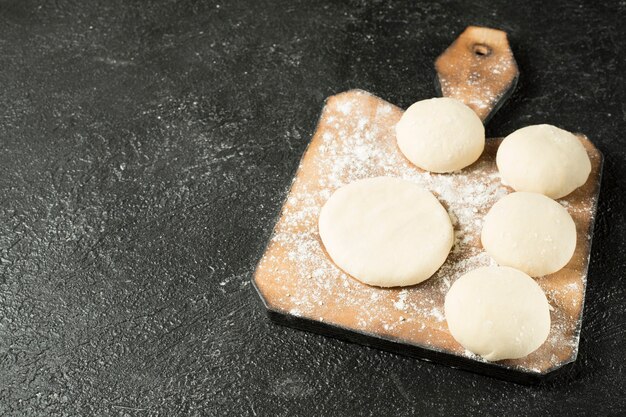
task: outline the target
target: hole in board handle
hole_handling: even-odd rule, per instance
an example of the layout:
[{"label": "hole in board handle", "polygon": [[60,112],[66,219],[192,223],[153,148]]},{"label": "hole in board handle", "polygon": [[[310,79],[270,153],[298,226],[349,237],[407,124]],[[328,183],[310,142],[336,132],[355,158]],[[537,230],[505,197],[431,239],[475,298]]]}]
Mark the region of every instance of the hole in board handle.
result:
[{"label": "hole in board handle", "polygon": [[492,53],[492,49],[488,46],[484,44],[474,44],[472,49],[473,49],[474,54],[478,56],[487,56],[491,54]]}]

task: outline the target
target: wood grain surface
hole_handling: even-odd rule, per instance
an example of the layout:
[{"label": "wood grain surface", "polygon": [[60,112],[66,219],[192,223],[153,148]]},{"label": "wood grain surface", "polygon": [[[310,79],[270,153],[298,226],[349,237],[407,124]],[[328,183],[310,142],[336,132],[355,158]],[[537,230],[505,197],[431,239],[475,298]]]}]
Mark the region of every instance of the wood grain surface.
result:
[{"label": "wood grain surface", "polygon": [[[275,313],[308,319],[363,335],[468,358],[480,362],[484,361],[465,350],[451,337],[442,314],[445,294],[451,283],[466,270],[493,263],[481,248],[479,226],[483,216],[497,199],[511,190],[501,185],[495,164],[495,154],[501,139],[488,139],[484,153],[478,161],[464,170],[451,174],[433,174],[422,171],[405,160],[396,145],[394,126],[402,114],[401,109],[365,92],[354,90],[328,98],[315,134],[302,160],[272,237],[254,275],[254,281],[269,310]],[[365,285],[341,272],[325,253],[317,231],[317,217],[319,210],[333,191],[343,184],[358,178],[380,175],[408,178],[431,188],[456,221],[455,232],[460,236],[447,261],[433,277],[423,283],[407,288],[383,289]],[[502,369],[539,375],[545,375],[576,359],[593,224],[599,186],[602,156],[586,137],[580,137],[592,161],[592,172],[586,184],[559,201],[567,208],[576,223],[578,239],[575,254],[566,267],[556,273],[536,279],[547,294],[551,307],[552,328],[546,343],[525,358],[501,361],[494,365]],[[474,200],[458,201],[466,197],[449,190],[473,189]],[[462,217],[460,213],[466,206],[471,206],[473,215]],[[440,184],[450,184],[442,189]]]}]

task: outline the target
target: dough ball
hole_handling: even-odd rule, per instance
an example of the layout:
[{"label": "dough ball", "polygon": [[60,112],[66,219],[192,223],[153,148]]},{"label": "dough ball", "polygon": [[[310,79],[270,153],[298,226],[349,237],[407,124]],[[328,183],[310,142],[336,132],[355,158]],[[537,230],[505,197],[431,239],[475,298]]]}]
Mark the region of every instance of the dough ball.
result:
[{"label": "dough ball", "polygon": [[448,213],[434,196],[428,191],[413,183],[396,178],[378,177],[353,182],[337,190],[322,208],[319,218],[319,233],[326,250],[336,265],[350,275],[367,284],[384,287],[413,285],[428,279],[444,262],[453,244],[453,229]]},{"label": "dough ball", "polygon": [[468,106],[457,100],[449,98],[434,98],[417,102],[410,106],[402,116],[396,127],[397,142],[401,151],[412,163],[425,170],[439,173],[450,172],[462,169],[476,161],[483,151],[485,142],[484,126],[479,118]]},{"label": "dough ball", "polygon": [[534,277],[546,275],[558,271],[568,263],[574,252],[576,244],[576,229],[574,221],[565,208],[553,200],[541,194],[524,192],[515,192],[504,197],[494,204],[484,219],[481,237],[483,247],[498,264],[516,268]]},{"label": "dough ball", "polygon": [[518,191],[524,191],[540,193],[556,199],[567,195],[585,183],[591,171],[591,163],[585,148],[577,137],[571,133],[551,125],[544,124],[525,127],[514,132],[505,138],[499,147],[496,160],[503,182]]},{"label": "dough ball", "polygon": [[549,333],[551,324],[548,301],[541,287],[530,277],[522,272],[510,267],[483,267],[467,273],[455,281],[445,298],[445,314],[448,326],[452,335],[464,348],[490,361],[521,358],[536,350],[545,342]]}]

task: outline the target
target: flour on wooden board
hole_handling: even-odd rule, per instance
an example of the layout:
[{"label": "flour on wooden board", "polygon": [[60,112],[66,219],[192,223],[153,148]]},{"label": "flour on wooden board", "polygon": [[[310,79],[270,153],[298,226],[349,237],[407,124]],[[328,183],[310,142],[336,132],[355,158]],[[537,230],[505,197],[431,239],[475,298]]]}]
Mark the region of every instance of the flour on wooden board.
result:
[{"label": "flour on wooden board", "polygon": [[[380,122],[392,112],[393,107],[388,104],[378,105],[375,112],[365,110],[359,100],[340,97],[334,106],[327,106],[324,114],[326,130],[320,137],[318,169],[322,174],[313,188],[294,187],[284,207],[282,216],[271,241],[288,249],[288,260],[295,263],[299,276],[294,278],[280,269],[272,270],[278,283],[298,279],[298,292],[289,294],[292,315],[324,320],[314,315],[317,306],[330,297],[342,305],[361,305],[363,292],[372,303],[366,308],[360,308],[357,319],[359,326],[366,328],[375,322],[390,333],[397,326],[413,326],[418,330],[423,330],[426,319],[440,331],[447,332],[442,301],[453,282],[463,274],[478,267],[494,265],[494,261],[476,243],[480,236],[482,218],[494,203],[510,191],[502,184],[492,161],[480,160],[465,170],[448,174],[438,174],[421,171],[410,165],[399,151],[395,152],[381,146],[381,138],[393,134],[393,129]],[[422,285],[432,286],[436,289],[433,297],[410,296],[421,290],[419,285],[400,290],[389,305],[381,304],[381,296],[390,290],[367,286],[344,274],[327,256],[319,238],[317,225],[320,209],[334,191],[355,180],[384,175],[398,177],[418,184],[434,193],[448,211],[455,229],[455,242],[449,258],[435,274]],[[578,335],[565,341],[565,330],[559,320],[554,320],[548,343],[577,345]],[[575,282],[562,290],[567,291],[577,290]],[[467,170],[480,174],[470,176]],[[476,358],[467,351],[464,356]],[[402,314],[388,314],[391,310]],[[361,296],[355,297],[357,291]]]}]

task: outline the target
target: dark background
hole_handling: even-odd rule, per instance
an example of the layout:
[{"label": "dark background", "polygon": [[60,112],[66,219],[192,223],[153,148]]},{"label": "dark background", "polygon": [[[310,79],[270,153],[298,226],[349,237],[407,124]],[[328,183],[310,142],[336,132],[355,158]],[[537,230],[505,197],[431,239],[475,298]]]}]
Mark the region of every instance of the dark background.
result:
[{"label": "dark background", "polygon": [[[625,199],[626,183],[625,2],[500,2],[262,1],[15,1],[0,1],[0,413],[7,415],[158,415],[261,416],[338,415],[577,415],[586,412],[612,416],[626,410],[626,244]],[[588,135],[606,156],[579,356],[570,373],[543,387],[521,386],[270,324],[250,280],[301,155],[312,134],[325,97],[352,88],[362,88],[403,107],[434,95],[432,62],[469,23],[507,29],[522,74],[511,101],[489,122],[488,135],[501,136],[528,124],[547,122]]]}]

